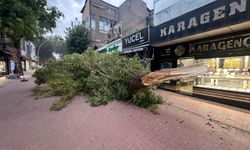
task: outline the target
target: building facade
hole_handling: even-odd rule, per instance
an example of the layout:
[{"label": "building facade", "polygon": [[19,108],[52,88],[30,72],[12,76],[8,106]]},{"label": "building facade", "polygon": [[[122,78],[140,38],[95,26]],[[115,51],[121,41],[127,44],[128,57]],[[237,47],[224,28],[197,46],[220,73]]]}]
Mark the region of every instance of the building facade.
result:
[{"label": "building facade", "polygon": [[81,11],[82,15],[82,21],[84,26],[87,27],[90,31],[91,47],[96,49],[106,45],[108,41],[107,33],[116,23],[117,25],[118,15],[118,8],[104,1],[100,0],[86,0],[84,6]]},{"label": "building facade", "polygon": [[18,52],[14,47],[13,42],[5,35],[1,33],[0,46],[0,76],[5,76],[14,73],[16,73],[16,65],[18,60],[22,66],[22,68],[24,71],[28,70],[35,69],[37,64],[37,58],[34,44],[30,41],[25,41],[23,38],[20,42],[20,49]]},{"label": "building facade", "polygon": [[125,0],[119,7],[119,13],[118,24],[119,22],[122,26],[122,33],[121,31],[122,37],[125,37],[138,31],[144,28],[149,25],[148,19],[151,11],[148,8],[146,3],[142,0]]},{"label": "building facade", "polygon": [[10,67],[9,69],[10,63],[9,65],[10,61],[11,55],[7,50],[7,43],[8,45],[6,37],[3,33],[0,33],[0,76],[8,75],[10,72]]},{"label": "building facade", "polygon": [[147,26],[152,22],[152,16],[149,15],[153,13],[147,7],[146,3],[142,0],[127,0],[118,7],[109,4],[101,0],[86,0],[83,9],[81,10],[83,23],[90,30],[91,36],[91,47],[98,48],[105,47],[105,45],[112,42],[127,36],[137,31],[138,31]]},{"label": "building facade", "polygon": [[27,41],[23,39],[22,39],[20,43],[21,51],[21,56],[20,58],[22,63],[22,67],[24,71],[32,70],[36,68],[38,62],[38,58],[36,54],[36,50],[35,46],[31,41]]},{"label": "building facade", "polygon": [[223,103],[232,104],[245,108],[250,109],[250,34],[250,0],[199,0],[195,1],[187,0],[172,1],[166,9],[163,3],[167,3],[166,0],[157,0],[155,4],[154,22],[155,26],[151,28],[150,35],[150,43],[154,48],[154,59],[152,63],[153,70],[186,66],[197,63],[205,63],[211,70],[205,75],[173,81],[166,83],[166,88],[182,93],[212,100]]},{"label": "building facade", "polygon": [[155,0],[154,3],[154,25],[156,26],[168,21],[190,12],[191,11],[201,7],[212,2],[217,1],[215,0],[175,0]]}]

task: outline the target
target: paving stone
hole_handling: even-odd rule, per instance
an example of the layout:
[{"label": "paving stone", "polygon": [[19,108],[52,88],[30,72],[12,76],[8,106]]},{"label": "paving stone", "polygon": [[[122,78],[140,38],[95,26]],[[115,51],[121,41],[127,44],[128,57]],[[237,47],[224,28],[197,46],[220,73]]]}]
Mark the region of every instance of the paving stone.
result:
[{"label": "paving stone", "polygon": [[[49,111],[50,105],[59,97],[54,97],[37,100],[33,99],[31,90],[34,85],[31,81],[22,83],[20,82],[14,82],[0,90],[0,150],[81,150],[161,150],[215,150],[219,149],[226,150],[246,150],[250,149],[250,134],[234,129],[226,130],[221,128],[219,124],[213,123],[214,129],[205,125],[208,121],[205,116],[210,114],[213,119],[216,114],[215,108],[213,115],[207,111],[204,115],[204,117],[200,117],[188,111],[184,111],[176,107],[175,101],[186,100],[181,96],[175,95],[171,106],[165,105],[161,105],[159,109],[160,115],[154,115],[146,109],[141,109],[135,106],[120,102],[113,102],[106,106],[95,107],[91,107],[86,103],[87,97],[75,97],[72,103],[62,111],[54,112]],[[204,105],[202,102],[191,101],[190,107]],[[173,94],[166,92],[166,95]],[[209,109],[215,107],[209,106]]]}]

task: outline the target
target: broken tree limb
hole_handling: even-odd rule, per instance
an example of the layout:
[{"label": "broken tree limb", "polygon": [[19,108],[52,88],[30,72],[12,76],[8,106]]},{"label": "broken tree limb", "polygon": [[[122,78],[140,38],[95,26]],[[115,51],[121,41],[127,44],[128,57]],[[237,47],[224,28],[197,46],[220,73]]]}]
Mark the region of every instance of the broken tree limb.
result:
[{"label": "broken tree limb", "polygon": [[188,66],[178,68],[168,69],[164,69],[148,73],[149,74],[141,75],[130,80],[128,92],[132,94],[137,92],[139,90],[150,86],[157,85],[169,80],[175,80],[184,78],[189,77],[196,76],[200,75],[207,74],[209,70],[208,69],[206,65],[202,64],[196,64]]},{"label": "broken tree limb", "polygon": [[160,84],[168,80],[175,80],[193,76],[202,75],[208,73],[209,70],[205,64],[196,64],[188,66],[178,68],[170,69],[164,69],[152,72],[145,75],[141,78],[142,84],[146,86],[150,86]]}]

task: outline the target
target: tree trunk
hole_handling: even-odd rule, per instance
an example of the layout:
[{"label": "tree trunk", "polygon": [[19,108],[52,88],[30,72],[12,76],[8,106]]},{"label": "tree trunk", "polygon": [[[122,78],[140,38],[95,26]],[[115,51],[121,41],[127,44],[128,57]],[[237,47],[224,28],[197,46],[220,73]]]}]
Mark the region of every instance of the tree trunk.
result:
[{"label": "tree trunk", "polygon": [[139,76],[131,80],[130,84],[129,85],[129,92],[134,93],[143,88],[150,86],[157,85],[169,80],[175,80],[184,78],[189,77],[196,76],[200,75],[207,74],[209,70],[208,69],[206,65],[202,64],[196,64],[188,66],[178,68],[168,69],[164,69],[152,72],[145,75]]},{"label": "tree trunk", "polygon": [[130,81],[129,85],[129,89],[128,90],[131,95],[135,93],[139,90],[147,87],[147,86],[143,84],[142,79],[140,79],[144,76],[139,76],[135,78]]},{"label": "tree trunk", "polygon": [[[130,80],[128,84],[128,91],[130,94],[131,95],[135,93],[139,90],[147,87],[164,83],[165,81],[172,80],[182,79],[183,78],[201,75],[206,74],[210,71],[209,70],[206,65],[202,64],[195,64],[189,66],[177,68],[169,69],[164,69],[148,73],[143,75],[139,75],[136,77]],[[113,79],[109,76],[100,68],[96,65],[96,66],[98,69],[97,73],[108,79],[112,80]]]},{"label": "tree trunk", "polygon": [[15,63],[15,74],[16,72],[19,76],[24,74],[23,73],[23,72],[21,60],[21,54],[20,45],[18,44],[14,44],[14,47],[13,48],[9,48],[9,50],[13,59],[13,60]]}]

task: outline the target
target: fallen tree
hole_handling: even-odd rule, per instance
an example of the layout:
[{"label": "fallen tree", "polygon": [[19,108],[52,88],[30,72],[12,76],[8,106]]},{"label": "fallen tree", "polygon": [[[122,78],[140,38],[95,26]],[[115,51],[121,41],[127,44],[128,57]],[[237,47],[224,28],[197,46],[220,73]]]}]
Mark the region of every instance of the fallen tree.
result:
[{"label": "fallen tree", "polygon": [[163,102],[163,98],[159,95],[153,92],[151,86],[163,83],[164,81],[169,80],[176,79],[203,74],[207,72],[206,65],[198,64],[187,67],[172,69],[165,69],[153,72],[149,72],[149,69],[142,64],[139,57],[129,58],[124,57],[117,54],[102,54],[89,50],[82,54],[76,54],[68,55],[57,61],[53,61],[46,66],[45,68],[37,70],[34,75],[36,79],[35,82],[39,85],[33,90],[37,95],[44,96],[49,96],[58,95],[63,97],[54,103],[51,108],[53,110],[58,110],[69,104],[73,96],[78,95],[85,95],[89,96],[89,103],[93,106],[102,105],[114,100],[121,100],[131,102],[141,107],[147,108],[152,107]]}]

